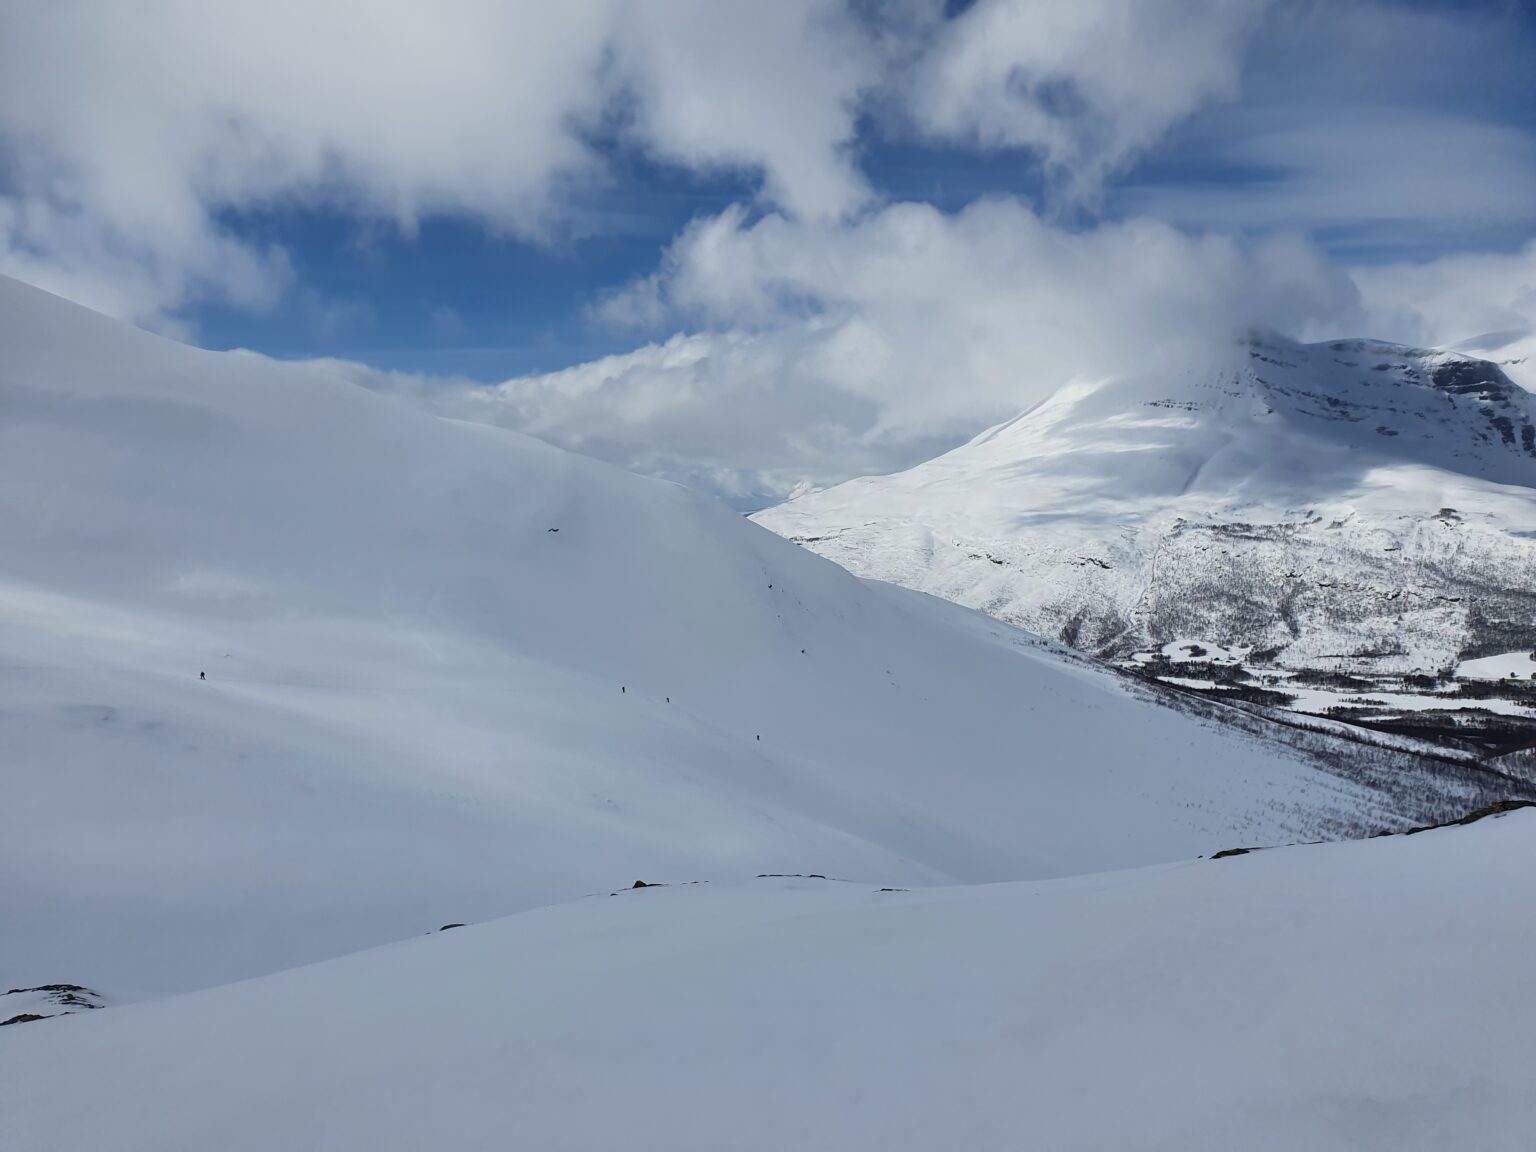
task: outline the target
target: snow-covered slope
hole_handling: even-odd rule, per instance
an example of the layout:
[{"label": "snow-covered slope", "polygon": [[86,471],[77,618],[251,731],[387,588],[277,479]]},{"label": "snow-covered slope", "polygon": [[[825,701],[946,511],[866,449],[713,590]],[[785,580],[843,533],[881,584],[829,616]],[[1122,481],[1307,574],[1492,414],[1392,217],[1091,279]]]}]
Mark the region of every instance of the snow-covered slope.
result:
[{"label": "snow-covered slope", "polygon": [[711,502],[497,429],[434,418],[306,367],[190,349],[114,323],[11,281],[0,285],[0,988],[77,982],[115,1001],[253,976],[464,920],[478,920],[632,881],[738,878],[770,871],[817,872],[903,884],[1043,877],[1191,856],[1234,841],[1285,841],[1420,821],[1485,799],[1461,784],[1401,788],[1389,799],[1244,735],[1200,725],[988,618],[897,588],[866,583]]},{"label": "snow-covered slope", "polygon": [[1527,392],[1536,392],[1536,329],[1522,327],[1485,333],[1453,345],[1454,350],[1466,355],[1488,360],[1494,363]]},{"label": "snow-covered slope", "polygon": [[1528,1150],[1536,1123],[1536,1021],[1527,962],[1536,951],[1536,920],[1527,913],[1536,860],[1536,814],[1528,810],[1408,837],[1302,847],[1054,882],[908,891],[806,879],[656,888],[539,910],[226,988],[0,1030],[0,1143],[15,1152],[197,1149],[464,1150],[940,1149],[1163,1150]]},{"label": "snow-covered slope", "polygon": [[1536,648],[1536,400],[1488,361],[1367,341],[1301,345],[1277,339],[1246,342],[1221,361],[1183,372],[1069,386],[1044,403],[948,454],[902,474],[856,480],[760,513],[757,520],[860,573],[929,591],[1102,655],[1120,657],[1188,642],[1245,651],[1260,668],[1448,674],[1460,657]]}]

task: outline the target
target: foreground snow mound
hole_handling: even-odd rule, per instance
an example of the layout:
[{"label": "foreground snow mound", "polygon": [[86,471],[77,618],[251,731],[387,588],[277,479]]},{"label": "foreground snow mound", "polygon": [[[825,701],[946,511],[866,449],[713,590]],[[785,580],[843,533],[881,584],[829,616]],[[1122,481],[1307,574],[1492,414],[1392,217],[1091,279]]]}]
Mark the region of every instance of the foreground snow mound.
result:
[{"label": "foreground snow mound", "polygon": [[[1316,677],[1438,675],[1447,682],[1459,659],[1536,649],[1536,400],[1489,361],[1365,340],[1302,345],[1276,338],[1246,342],[1212,365],[1067,388],[1036,408],[947,454],[902,474],[856,480],[760,513],[755,519],[856,571],[940,595],[1111,659],[1155,658],[1169,645],[1243,649],[1249,670],[1282,678],[1303,671]],[[1535,686],[1504,701],[1417,699],[1394,707],[1480,706],[1536,718]],[[1354,683],[1332,698],[1295,701],[1312,711],[1355,703],[1373,684]]]},{"label": "foreground snow mound", "polygon": [[79,982],[116,1001],[252,976],[431,930],[610,888],[617,877],[737,878],[767,871],[813,871],[917,883],[1039,878],[1195,855],[1225,845],[1361,832],[1464,810],[1487,799],[1426,782],[1387,797],[1320,771],[1308,761],[1134,699],[1112,681],[987,618],[899,589],[867,584],[709,501],[497,429],[434,418],[309,368],[186,348],[116,324],[11,281],[0,281],[0,918],[0,987]]},{"label": "foreground snow mound", "polygon": [[1536,920],[1525,913],[1536,862],[1536,815],[1526,811],[1408,837],[1304,847],[1068,881],[905,892],[831,881],[762,880],[746,887],[674,886],[598,897],[205,993],[0,1031],[0,1111],[13,1150],[251,1149],[658,1149],[1099,1149],[1528,1150],[1536,1121],[1536,1019],[1525,960],[1536,950]]}]

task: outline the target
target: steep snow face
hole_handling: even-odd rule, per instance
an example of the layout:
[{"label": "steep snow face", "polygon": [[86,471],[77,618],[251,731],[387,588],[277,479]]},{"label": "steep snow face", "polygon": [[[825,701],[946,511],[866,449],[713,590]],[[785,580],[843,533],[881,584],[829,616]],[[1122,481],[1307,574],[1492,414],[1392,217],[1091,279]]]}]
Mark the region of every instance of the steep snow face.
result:
[{"label": "steep snow face", "polygon": [[650,1149],[1099,1149],[1528,1150],[1536,1121],[1536,1009],[1528,990],[1536,922],[1527,912],[1536,859],[1536,816],[1526,811],[1414,836],[1283,849],[1155,869],[1044,883],[904,891],[810,879],[656,888],[539,910],[231,987],[0,1030],[0,1128],[15,1151],[218,1149]]},{"label": "steep snow face", "polygon": [[1389,800],[1240,734],[1209,728],[1129,694],[1112,679],[988,618],[893,587],[868,584],[711,502],[494,428],[437,419],[304,367],[186,348],[110,322],[17,283],[0,280],[0,924],[0,987],[79,982],[114,1001],[252,976],[430,929],[644,880],[707,879],[809,871],[902,884],[1042,877],[1195,855],[1234,841],[1277,841],[1395,826],[1461,794],[1426,787],[1415,800]]},{"label": "steep snow face", "polygon": [[1121,657],[1179,642],[1248,648],[1259,663],[1285,669],[1326,667],[1401,673],[1449,671],[1460,657],[1536,645],[1536,400],[1488,361],[1367,341],[1304,345],[1268,338],[1244,343],[1226,361],[1186,373],[1070,386],[1037,407],[944,456],[899,475],[856,480],[758,514],[757,520],[858,572],[926,590],[1106,656]]}]

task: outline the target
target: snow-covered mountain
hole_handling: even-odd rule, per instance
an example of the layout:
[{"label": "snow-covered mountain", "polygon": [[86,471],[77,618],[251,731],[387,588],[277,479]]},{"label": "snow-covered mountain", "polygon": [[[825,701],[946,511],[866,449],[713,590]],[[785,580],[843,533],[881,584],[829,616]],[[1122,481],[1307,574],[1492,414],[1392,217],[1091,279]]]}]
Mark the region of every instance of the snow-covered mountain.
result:
[{"label": "snow-covered mountain", "polygon": [[0,988],[78,983],[115,1001],[229,981],[637,880],[737,879],[761,872],[816,872],[902,885],[1037,878],[1186,857],[1230,844],[1360,833],[1453,813],[1506,793],[1499,782],[1425,775],[1412,757],[1380,752],[1370,773],[1355,773],[1337,756],[1309,757],[1156,705],[1113,676],[988,618],[906,590],[864,582],[710,501],[495,428],[440,419],[305,366],[191,349],[109,321],[11,280],[0,284]]},{"label": "snow-covered mountain", "polygon": [[[1213,658],[1317,711],[1414,674],[1440,678],[1436,703],[1460,709],[1470,693],[1484,709],[1529,716],[1536,698],[1504,699],[1452,678],[1461,661],[1536,649],[1536,399],[1488,360],[1361,340],[1306,345],[1269,337],[1246,341],[1212,364],[1066,387],[1043,403],[952,452],[898,475],[858,479],[759,513],[760,522],[857,572],[934,593],[1108,658],[1149,664],[1163,672],[1207,675]],[[1307,696],[1343,675],[1342,695]]]},{"label": "snow-covered mountain", "polygon": [[0,1138],[14,1151],[160,1152],[167,1149],[494,1150],[915,1150],[1335,1150],[1524,1152],[1536,1127],[1536,1012],[1528,990],[1536,922],[1527,912],[1536,859],[1536,813],[1526,810],[1406,837],[1306,846],[1056,882],[910,891],[804,878],[653,888],[538,910],[224,988],[0,1030]]}]

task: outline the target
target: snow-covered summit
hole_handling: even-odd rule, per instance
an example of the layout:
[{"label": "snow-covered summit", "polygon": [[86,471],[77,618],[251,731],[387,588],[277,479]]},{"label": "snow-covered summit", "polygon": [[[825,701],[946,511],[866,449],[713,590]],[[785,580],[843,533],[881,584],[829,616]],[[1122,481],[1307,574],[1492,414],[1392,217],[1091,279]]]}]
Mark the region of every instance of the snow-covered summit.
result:
[{"label": "snow-covered summit", "polygon": [[965,446],[894,477],[870,477],[802,497],[759,516],[766,521],[850,502],[857,496],[889,489],[935,498],[942,490],[997,514],[1046,519],[1064,510],[1118,510],[1144,517],[1158,502],[1197,501],[1214,510],[1259,509],[1285,511],[1344,496],[1370,485],[1370,476],[1384,468],[1427,467],[1456,476],[1504,485],[1536,487],[1536,400],[1490,361],[1369,341],[1341,341],[1309,346],[1270,337],[1245,341],[1225,357],[1180,371],[1070,384],[1023,414],[982,433]]},{"label": "snow-covered summit", "polygon": [[1065,387],[1042,404],[943,456],[898,475],[858,479],[766,511],[757,520],[858,572],[930,591],[1104,655],[1121,657],[1183,639],[1253,650],[1276,668],[1314,668],[1337,658],[1349,668],[1433,673],[1453,668],[1459,657],[1536,644],[1536,400],[1490,361],[1360,339],[1308,345],[1269,336],[1244,342],[1213,363]]}]

